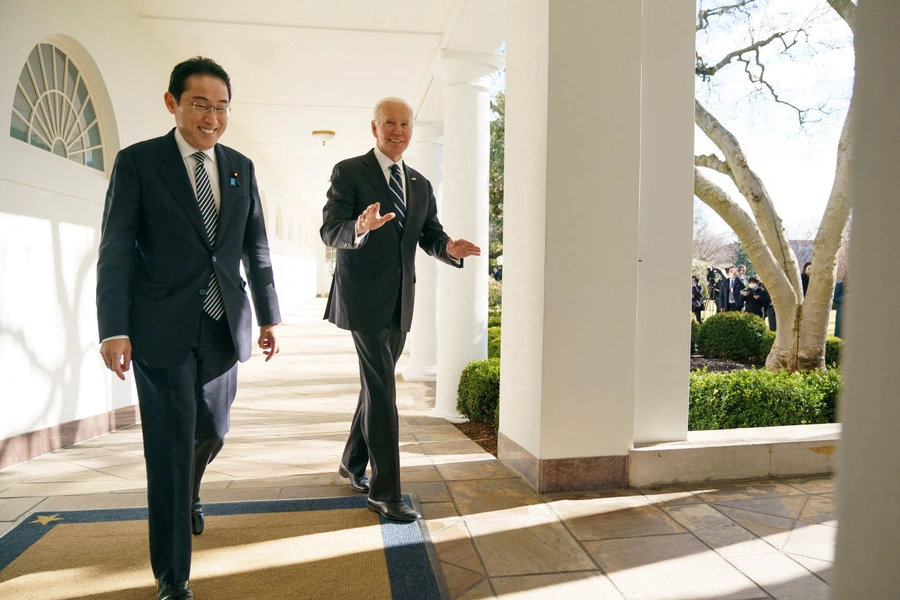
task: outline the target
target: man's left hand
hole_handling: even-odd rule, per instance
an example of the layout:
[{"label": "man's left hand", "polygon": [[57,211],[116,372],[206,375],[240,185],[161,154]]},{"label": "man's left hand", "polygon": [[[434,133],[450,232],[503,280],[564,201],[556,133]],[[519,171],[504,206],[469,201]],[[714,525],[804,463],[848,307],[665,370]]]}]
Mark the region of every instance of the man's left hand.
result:
[{"label": "man's left hand", "polygon": [[273,358],[280,350],[278,343],[276,331],[277,324],[273,324],[273,325],[261,326],[258,342],[259,347],[263,350],[263,354],[266,356],[265,361],[267,362]]},{"label": "man's left hand", "polygon": [[453,258],[459,260],[471,256],[480,256],[481,252],[480,248],[468,240],[462,239],[456,240],[450,239],[447,244],[446,248],[449,255]]}]

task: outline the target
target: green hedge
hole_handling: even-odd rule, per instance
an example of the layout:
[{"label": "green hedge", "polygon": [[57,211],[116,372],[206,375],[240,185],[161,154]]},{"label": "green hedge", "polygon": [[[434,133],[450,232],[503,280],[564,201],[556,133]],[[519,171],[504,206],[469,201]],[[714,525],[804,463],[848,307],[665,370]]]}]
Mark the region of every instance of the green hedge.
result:
[{"label": "green hedge", "polygon": [[691,342],[691,348],[690,352],[693,354],[696,350],[697,346],[696,345],[697,335],[699,331],[700,323],[698,323],[693,315],[691,317],[691,327],[690,334]]},{"label": "green hedge", "polygon": [[809,424],[834,422],[835,407],[841,386],[841,372],[836,369],[803,373],[782,371],[778,372],[751,369],[717,373],[709,373],[704,368],[690,375],[689,430],[731,429],[735,428]]},{"label": "green hedge", "polygon": [[[770,332],[765,321],[759,315],[734,311],[718,313],[707,318],[699,327],[696,340],[698,352],[705,357],[751,363],[763,363],[768,353],[766,346]],[[772,348],[770,343],[768,349]]]},{"label": "green hedge", "polygon": [[501,313],[497,312],[498,313],[489,313],[488,320],[488,328],[497,327],[501,327],[502,318]]},{"label": "green hedge", "polygon": [[826,367],[839,366],[841,363],[841,356],[843,340],[842,339],[834,336],[830,336],[826,339],[825,358]]},{"label": "green hedge", "polygon": [[500,358],[490,358],[469,363],[462,372],[458,388],[457,408],[458,412],[472,421],[491,423],[496,430],[499,426]]},{"label": "green hedge", "polygon": [[498,326],[494,327],[489,327],[487,331],[488,335],[488,358],[500,358],[501,354],[501,327]]}]

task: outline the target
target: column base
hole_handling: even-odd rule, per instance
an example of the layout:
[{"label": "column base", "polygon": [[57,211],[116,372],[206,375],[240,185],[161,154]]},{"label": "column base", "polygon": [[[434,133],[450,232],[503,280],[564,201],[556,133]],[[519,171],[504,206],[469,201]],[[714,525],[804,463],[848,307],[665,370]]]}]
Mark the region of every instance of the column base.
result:
[{"label": "column base", "polygon": [[460,423],[468,421],[468,419],[454,410],[449,411],[441,408],[436,407],[430,411],[427,416],[434,418],[441,418],[453,423]]},{"label": "column base", "polygon": [[524,478],[529,485],[538,493],[592,490],[628,487],[628,456],[608,456],[553,459],[540,459],[500,432],[498,436],[498,458],[507,466]]},{"label": "column base", "polygon": [[436,366],[424,367],[420,367],[409,365],[400,373],[405,381],[414,382],[434,382],[437,378],[436,376],[437,370]]}]

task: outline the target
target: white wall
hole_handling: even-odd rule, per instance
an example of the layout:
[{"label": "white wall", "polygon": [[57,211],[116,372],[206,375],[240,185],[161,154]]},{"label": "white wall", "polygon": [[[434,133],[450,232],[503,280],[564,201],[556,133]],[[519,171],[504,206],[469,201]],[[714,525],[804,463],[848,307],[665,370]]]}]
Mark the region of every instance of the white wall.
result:
[{"label": "white wall", "polygon": [[[95,274],[100,222],[108,180],[105,174],[39,150],[10,137],[6,129],[0,137],[0,383],[0,439],[110,411],[137,402],[130,380],[122,384],[105,370],[99,358],[95,306]],[[93,91],[102,97],[105,83],[111,114],[105,115],[105,125],[118,133],[106,136],[105,161],[111,165],[119,147],[164,134],[175,125],[162,100],[172,66],[187,57],[169,55],[125,3],[109,0],[71,2],[63,0],[4,0],[0,5],[0,116],[8,124],[17,80],[32,47],[50,34],[72,38],[86,53],[75,57],[81,62],[92,59],[100,76]],[[273,256],[284,315],[315,294],[318,247],[318,217],[301,208],[294,212],[299,234],[294,240],[278,239],[271,232]],[[276,206],[298,204],[275,175],[257,162],[258,179],[267,196],[267,213],[274,215]],[[237,114],[222,141],[254,158],[240,134],[240,122]],[[239,82],[231,82],[239,94]]]}]

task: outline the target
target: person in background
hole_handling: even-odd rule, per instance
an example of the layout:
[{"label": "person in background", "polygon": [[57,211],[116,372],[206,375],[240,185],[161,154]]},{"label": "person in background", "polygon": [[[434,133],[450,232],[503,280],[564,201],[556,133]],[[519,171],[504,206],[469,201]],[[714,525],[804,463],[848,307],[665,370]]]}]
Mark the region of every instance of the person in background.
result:
[{"label": "person in background", "polygon": [[840,282],[836,283],[833,298],[833,306],[836,310],[835,319],[835,325],[834,336],[841,338],[843,337],[842,330],[842,309],[844,301],[846,297],[846,273]]},{"label": "person in background", "polygon": [[493,269],[492,274],[492,278],[497,281],[501,281],[502,279],[502,269],[498,266],[494,266]]},{"label": "person in background", "polygon": [[760,284],[758,277],[752,276],[748,278],[748,287],[741,292],[743,299],[743,308],[745,312],[755,314],[764,319],[766,315],[766,309],[770,303],[770,297],[767,291]]},{"label": "person in background", "polygon": [[729,270],[729,277],[722,282],[722,287],[720,291],[719,304],[722,311],[740,311],[742,306],[742,297],[741,293],[745,286],[743,282],[738,276],[738,267],[731,267]]},{"label": "person in background", "polygon": [[805,262],[801,271],[801,276],[802,290],[805,298],[809,284],[810,275],[811,271],[811,262]]},{"label": "person in background", "polygon": [[698,323],[702,323],[702,312],[704,303],[703,294],[703,289],[699,282],[698,276],[692,275],[692,291],[691,289],[692,297],[691,301],[692,303],[692,311]]},{"label": "person in background", "polygon": [[746,285],[747,281],[746,274],[746,266],[744,265],[737,265],[736,267],[738,274],[738,276],[742,282]]}]

